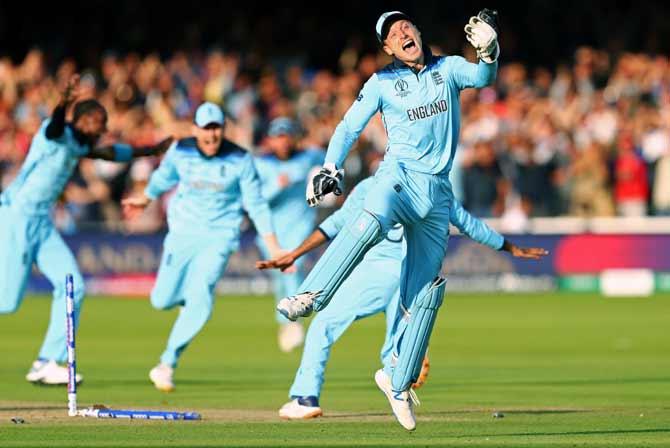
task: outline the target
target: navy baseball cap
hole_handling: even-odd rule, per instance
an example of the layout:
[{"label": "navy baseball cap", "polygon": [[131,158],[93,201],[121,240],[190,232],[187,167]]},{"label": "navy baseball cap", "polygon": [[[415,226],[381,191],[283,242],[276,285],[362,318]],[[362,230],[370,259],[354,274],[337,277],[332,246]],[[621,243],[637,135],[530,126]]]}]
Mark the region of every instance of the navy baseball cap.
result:
[{"label": "navy baseball cap", "polygon": [[400,11],[389,11],[391,12],[386,12],[381,15],[378,20],[375,27],[376,35],[381,44],[386,38],[388,34],[390,28],[393,24],[399,20],[407,20],[411,22],[413,21],[407,15]]},{"label": "navy baseball cap", "polygon": [[268,130],[268,135],[272,137],[283,135],[295,136],[298,132],[298,128],[295,122],[291,119],[287,117],[280,117],[273,120],[270,124]]},{"label": "navy baseball cap", "polygon": [[220,107],[213,103],[209,102],[205,102],[198,107],[196,111],[194,121],[197,126],[203,128],[210,124],[216,124],[220,126],[224,126],[225,119],[224,115]]}]

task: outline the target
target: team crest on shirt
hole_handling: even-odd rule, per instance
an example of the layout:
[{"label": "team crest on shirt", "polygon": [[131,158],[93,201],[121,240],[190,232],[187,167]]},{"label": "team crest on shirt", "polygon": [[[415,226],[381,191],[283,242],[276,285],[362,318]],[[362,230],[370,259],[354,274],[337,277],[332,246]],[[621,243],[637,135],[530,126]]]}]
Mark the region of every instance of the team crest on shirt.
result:
[{"label": "team crest on shirt", "polygon": [[436,86],[444,83],[441,73],[437,71],[432,71],[431,73],[433,81]]},{"label": "team crest on shirt", "polygon": [[397,93],[396,96],[403,98],[411,93],[409,90],[409,86],[407,82],[406,81],[402,79],[398,79],[395,84],[394,87]]}]

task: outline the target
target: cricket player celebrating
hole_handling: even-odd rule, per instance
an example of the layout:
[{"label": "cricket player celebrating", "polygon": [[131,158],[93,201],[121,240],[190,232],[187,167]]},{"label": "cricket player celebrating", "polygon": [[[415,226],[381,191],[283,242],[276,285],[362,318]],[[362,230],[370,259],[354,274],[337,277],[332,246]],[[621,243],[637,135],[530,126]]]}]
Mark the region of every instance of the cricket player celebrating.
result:
[{"label": "cricket player celebrating", "polygon": [[[399,309],[399,291],[402,260],[405,252],[402,226],[398,225],[389,231],[385,239],[371,249],[336,292],[331,305],[320,313],[312,320],[307,335],[301,363],[289,393],[291,400],[279,410],[280,417],[288,419],[308,419],[322,415],[319,399],[326,366],[332,346],[354,321],[382,312],[386,313],[386,333],[381,352],[382,370],[378,371],[377,376],[392,375],[394,359],[398,356],[393,347],[394,329],[403,327],[400,322],[405,316]],[[260,268],[287,269],[303,255],[335,237],[363,208],[365,198],[374,184],[374,178],[367,178],[358,184],[340,209],[324,221],[299,247],[276,260],[260,261],[255,264]],[[448,220],[465,235],[495,250],[506,250],[516,257],[536,259],[545,254],[544,248],[520,248],[507,241],[503,237],[467,212],[455,199]],[[424,362],[422,373],[425,379],[428,364]]]},{"label": "cricket player celebrating", "polygon": [[168,210],[169,231],[164,242],[164,248],[156,282],[151,294],[151,304],[158,309],[165,310],[178,306],[182,307],[168,339],[166,348],[160,358],[160,363],[150,371],[149,377],[157,389],[168,392],[174,390],[173,373],[181,354],[210,318],[213,306],[213,292],[216,283],[224,271],[231,253],[238,249],[244,207],[250,216],[270,253],[275,257],[282,254],[274,232],[269,208],[261,193],[261,185],[250,153],[223,137],[224,115],[220,108],[212,103],[204,103],[197,108],[192,128],[193,136],[179,141],[169,149],[157,170],[153,173],[143,194],[123,200],[124,211],[131,217],[136,216],[153,200],[178,185],[175,195],[171,198]]},{"label": "cricket player celebrating", "polygon": [[[304,192],[312,169],[323,164],[325,152],[321,150],[311,149],[297,150],[296,146],[299,129],[292,119],[285,117],[278,117],[271,122],[268,130],[267,145],[271,152],[256,157],[255,162],[262,185],[262,194],[269,204],[274,228],[281,247],[297,247],[311,232],[314,227],[316,216],[316,210],[308,206],[304,199]],[[272,272],[276,301],[296,293],[305,276],[303,262],[297,261],[293,272]],[[280,349],[284,352],[289,352],[302,344],[304,337],[304,331],[301,323],[290,321],[280,313],[276,311],[276,318],[279,325],[278,341]],[[264,257],[269,258],[270,252],[260,237],[258,243]]]},{"label": "cricket player celebrating", "polygon": [[405,14],[395,11],[382,14],[376,25],[377,36],[386,53],[394,57],[394,61],[369,79],[337,128],[329,144],[324,166],[307,189],[307,201],[315,206],[329,193],[341,194],[342,165],[350,149],[372,116],[379,111],[383,116],[388,136],[386,155],[376,174],[361,211],[337,236],[303,283],[298,294],[281,300],[277,308],[291,320],[325,308],[337,290],[369,249],[379,242],[397,224],[403,224],[407,247],[400,280],[400,306],[407,317],[395,335],[398,358],[392,372],[377,372],[376,382],[388,398],[395,416],[404,428],[412,431],[416,426],[409,386],[416,380],[444,293],[445,281],[439,275],[447,244],[451,211],[454,207],[454,197],[448,176],[457,146],[460,125],[459,92],[467,87],[481,88],[492,83],[496,76],[498,52],[496,12],[484,9],[465,26],[467,38],[477,51],[479,63],[473,64],[458,56],[435,56],[423,44],[420,31]]},{"label": "cricket player celebrating", "polygon": [[[53,225],[50,214],[53,205],[62,193],[80,158],[84,157],[126,162],[134,157],[159,154],[165,151],[173,140],[169,138],[152,147],[135,148],[122,144],[96,148],[97,142],[106,129],[107,113],[100,103],[92,99],[76,102],[79,92],[79,75],[74,75],[68,83],[51,118],[44,121],[33,139],[27,156],[17,176],[0,197],[0,299],[0,313],[14,313],[20,306],[33,263],[34,262],[54,287],[50,322],[42,347],[26,378],[30,382],[58,385],[68,383],[67,369],[59,364],[66,361],[65,321],[65,274],[72,274],[74,279],[74,296],[77,318],[84,293],[84,280],[77,266],[75,258]],[[68,108],[73,105],[73,121],[65,121]],[[81,376],[77,375],[76,381],[81,381]]]}]

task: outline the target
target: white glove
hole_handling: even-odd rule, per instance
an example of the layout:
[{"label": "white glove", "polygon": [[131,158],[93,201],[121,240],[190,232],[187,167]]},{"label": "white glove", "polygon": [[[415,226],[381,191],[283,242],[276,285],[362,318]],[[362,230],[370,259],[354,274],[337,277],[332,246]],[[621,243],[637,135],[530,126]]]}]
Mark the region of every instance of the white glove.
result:
[{"label": "white glove", "polygon": [[495,29],[490,25],[477,16],[472,16],[465,28],[466,37],[476,50],[478,57],[486,63],[492,63],[496,61],[500,52]]},{"label": "white glove", "polygon": [[331,192],[338,196],[342,194],[341,184],[344,174],[344,170],[340,169],[338,170],[335,165],[331,163],[328,163],[308,182],[306,194],[306,199],[309,206],[314,207],[322,201],[325,195]]}]

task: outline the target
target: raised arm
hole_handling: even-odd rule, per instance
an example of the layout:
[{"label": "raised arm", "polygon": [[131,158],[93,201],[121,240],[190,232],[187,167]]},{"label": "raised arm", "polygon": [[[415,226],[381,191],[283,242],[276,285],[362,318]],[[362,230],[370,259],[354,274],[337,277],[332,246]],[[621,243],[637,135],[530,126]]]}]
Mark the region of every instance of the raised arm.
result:
[{"label": "raised arm", "polygon": [[309,205],[315,207],[328,193],[341,194],[340,182],[343,178],[344,173],[341,168],[351,148],[366,126],[371,117],[380,109],[381,101],[379,82],[375,73],[365,84],[356,100],[346,113],[343,119],[338,125],[329,143],[324,165],[320,172],[308,184],[306,199]]},{"label": "raised arm", "polygon": [[365,128],[368,122],[371,118],[380,108],[380,99],[379,82],[375,74],[364,85],[359,95],[336,128],[328,147],[324,164],[332,164],[339,168],[341,168],[351,148]]},{"label": "raised arm", "polygon": [[484,9],[475,16],[471,17],[468,23],[464,28],[467,40],[471,43],[477,52],[479,64],[468,63],[464,58],[456,56],[451,58],[452,62],[450,73],[459,89],[472,88],[482,88],[491,84],[495,81],[498,65],[497,61],[500,53],[498,38],[499,30],[497,18],[497,11]]},{"label": "raised arm", "polygon": [[59,138],[63,135],[66,123],[66,113],[69,106],[75,101],[79,94],[79,75],[76,74],[71,77],[62,93],[60,101],[54,110],[52,114],[51,120],[47,126],[45,132],[47,139],[52,140]]},{"label": "raised arm", "polygon": [[467,88],[482,88],[492,84],[496,78],[498,62],[487,63],[481,60],[476,64],[471,63],[461,56],[451,56],[452,64],[451,74],[457,87],[461,90]]},{"label": "raised arm", "polygon": [[121,143],[105,146],[92,148],[86,157],[90,158],[121,162],[126,162],[139,157],[161,155],[170,147],[174,140],[171,136],[154,145],[138,147],[133,147],[130,145]]}]

